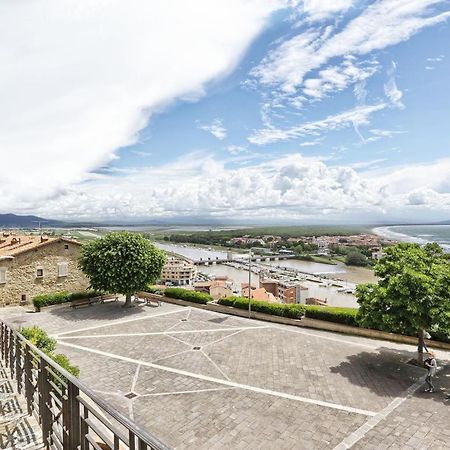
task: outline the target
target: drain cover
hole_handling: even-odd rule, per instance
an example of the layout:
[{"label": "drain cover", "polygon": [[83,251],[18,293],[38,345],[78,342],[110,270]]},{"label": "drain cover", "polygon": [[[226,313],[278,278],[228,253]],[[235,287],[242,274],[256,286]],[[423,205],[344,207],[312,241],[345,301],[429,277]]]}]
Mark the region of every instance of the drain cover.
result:
[{"label": "drain cover", "polygon": [[125,397],[129,399],[133,399],[133,398],[137,397],[137,394],[133,392],[131,392],[126,394],[125,393]]},{"label": "drain cover", "polygon": [[193,350],[199,350],[202,348],[200,346],[197,346],[193,347]]}]

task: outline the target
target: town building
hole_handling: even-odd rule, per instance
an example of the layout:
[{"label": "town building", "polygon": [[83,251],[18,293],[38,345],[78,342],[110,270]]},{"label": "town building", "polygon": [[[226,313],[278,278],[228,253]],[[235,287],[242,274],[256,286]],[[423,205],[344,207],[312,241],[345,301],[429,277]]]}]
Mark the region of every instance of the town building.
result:
[{"label": "town building", "polygon": [[61,291],[79,291],[88,288],[89,282],[87,278],[78,267],[77,261],[80,255],[81,244],[75,241],[59,237],[53,237],[22,235],[6,232],[2,232],[0,236],[0,306],[13,305],[23,305],[31,302],[32,298],[37,295]]},{"label": "town building", "polygon": [[195,265],[189,260],[180,258],[179,257],[169,256],[167,262],[163,267],[160,280],[162,284],[169,285],[181,286],[188,285],[192,285],[197,273]]},{"label": "town building", "polygon": [[[264,301],[272,303],[279,303],[277,299],[273,294],[269,292],[263,287],[259,287],[251,286],[250,289],[250,298],[256,300],[260,301]],[[241,283],[241,289],[242,297],[249,298],[249,287],[248,283]]]},{"label": "town building", "polygon": [[260,279],[259,285],[263,288],[269,293],[270,293],[279,299],[282,303],[297,304],[306,304],[306,299],[308,296],[308,288],[305,287],[298,283],[288,281],[279,279],[274,279],[269,278],[265,279]]},{"label": "town building", "polygon": [[227,297],[232,296],[233,294],[232,286],[233,282],[226,277],[218,277],[212,280],[195,282],[193,286],[195,291],[207,293],[212,296],[213,299],[216,300]]}]

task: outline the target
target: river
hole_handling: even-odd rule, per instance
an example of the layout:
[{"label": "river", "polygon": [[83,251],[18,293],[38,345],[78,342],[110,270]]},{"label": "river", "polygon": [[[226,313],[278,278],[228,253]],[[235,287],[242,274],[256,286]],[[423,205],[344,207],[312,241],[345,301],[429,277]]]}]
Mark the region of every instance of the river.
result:
[{"label": "river", "polygon": [[[330,277],[335,275],[341,279],[345,279],[346,272],[345,268],[339,265],[322,264],[314,262],[297,260],[282,260],[278,261],[263,262],[267,266],[292,268],[302,272],[318,275],[329,275]],[[336,287],[319,286],[319,283],[304,280],[300,283],[309,289],[308,296],[322,299],[327,301],[329,305],[336,306],[356,307],[358,306],[354,295],[337,292]],[[169,244],[156,242],[155,245],[159,248],[171,252],[179,254],[191,259],[199,260],[200,258],[207,259],[226,258],[226,252],[185,245]],[[226,276],[234,282],[233,290],[240,293],[241,289],[241,283],[248,283],[248,271],[244,269],[239,269],[221,264],[205,266],[199,266],[198,271],[207,275]],[[252,284],[258,285],[258,274],[252,273]],[[234,253],[233,256],[241,256],[245,258],[245,254]],[[349,288],[355,287],[353,283],[347,283]]]}]

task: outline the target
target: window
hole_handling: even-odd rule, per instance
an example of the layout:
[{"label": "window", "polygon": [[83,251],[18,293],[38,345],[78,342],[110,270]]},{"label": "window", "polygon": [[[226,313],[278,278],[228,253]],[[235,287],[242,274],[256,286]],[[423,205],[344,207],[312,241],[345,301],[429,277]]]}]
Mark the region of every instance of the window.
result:
[{"label": "window", "polygon": [[44,274],[44,269],[40,267],[39,266],[36,270],[36,278],[42,278]]},{"label": "window", "polygon": [[69,249],[69,245],[67,244],[65,244],[64,247],[64,249],[68,250]]},{"label": "window", "polygon": [[27,294],[22,294],[21,297],[21,303],[26,303],[27,300],[26,295]]},{"label": "window", "polygon": [[57,267],[58,269],[58,277],[63,277],[68,276],[68,263],[66,262],[61,262],[63,263],[58,263]]},{"label": "window", "polygon": [[7,270],[6,267],[0,267],[0,284],[5,284],[6,282],[6,274]]}]

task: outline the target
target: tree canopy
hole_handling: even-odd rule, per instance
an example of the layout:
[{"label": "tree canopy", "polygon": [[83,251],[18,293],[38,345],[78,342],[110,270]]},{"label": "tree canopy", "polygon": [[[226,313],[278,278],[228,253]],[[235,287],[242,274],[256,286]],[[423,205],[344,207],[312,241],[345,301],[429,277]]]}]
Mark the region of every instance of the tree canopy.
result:
[{"label": "tree canopy", "polygon": [[423,330],[450,333],[450,264],[443,251],[437,244],[428,244],[422,247],[417,244],[401,243],[385,249],[385,254],[374,267],[375,273],[380,279],[377,284],[367,284],[358,286],[356,293],[359,305],[359,321],[362,326],[411,335],[419,334],[419,355],[423,350]]},{"label": "tree canopy", "polygon": [[79,267],[89,277],[92,289],[114,293],[120,293],[126,295],[126,306],[131,303],[131,295],[140,290],[144,290],[149,283],[153,283],[159,278],[163,266],[166,260],[165,254],[140,234],[125,232],[112,232],[99,239],[91,241],[83,245],[79,262]]}]

